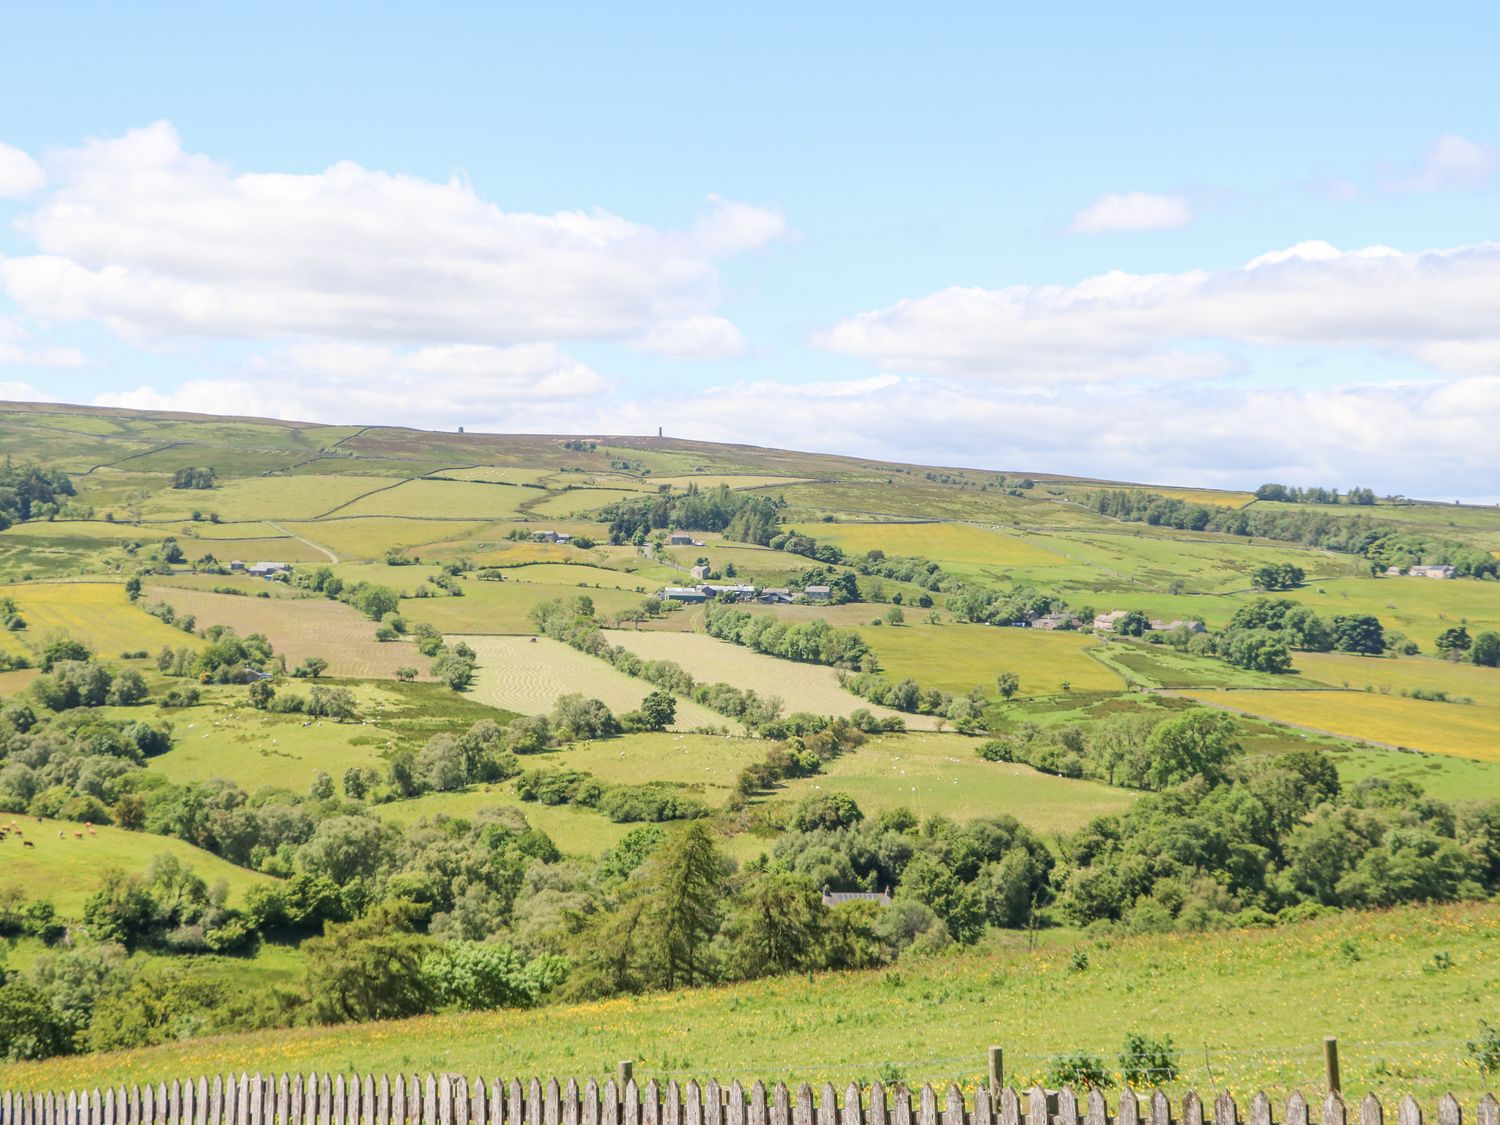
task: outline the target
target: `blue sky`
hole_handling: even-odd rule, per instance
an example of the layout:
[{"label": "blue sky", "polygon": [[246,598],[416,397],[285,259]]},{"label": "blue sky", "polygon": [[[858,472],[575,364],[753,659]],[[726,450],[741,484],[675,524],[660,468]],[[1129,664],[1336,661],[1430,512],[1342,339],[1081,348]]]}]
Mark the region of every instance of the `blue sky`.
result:
[{"label": "blue sky", "polygon": [[1241,487],[1274,478],[1449,498],[1500,499],[1500,249],[1500,88],[1491,54],[1500,18],[1490,5],[1266,5],[1232,12],[1207,6],[791,5],[133,5],[11,5],[0,61],[0,395],[470,429],[668,433],[925,461]]}]

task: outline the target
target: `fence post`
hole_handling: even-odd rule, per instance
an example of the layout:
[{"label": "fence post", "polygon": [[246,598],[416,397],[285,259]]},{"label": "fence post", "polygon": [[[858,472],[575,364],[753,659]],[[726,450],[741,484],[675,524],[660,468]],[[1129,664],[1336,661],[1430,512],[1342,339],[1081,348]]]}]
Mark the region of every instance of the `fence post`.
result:
[{"label": "fence post", "polygon": [[623,1060],[618,1063],[617,1083],[622,1105],[625,1097],[625,1090],[632,1080],[633,1076],[633,1060]]},{"label": "fence post", "polygon": [[1003,1048],[999,1046],[991,1046],[988,1051],[988,1069],[989,1085],[992,1098],[998,1098],[1003,1085],[1004,1070],[1003,1063]]},{"label": "fence post", "polygon": [[1325,1070],[1326,1074],[1328,1091],[1334,1094],[1341,1094],[1341,1081],[1337,1038],[1333,1036],[1326,1036],[1323,1041],[1324,1047]]}]

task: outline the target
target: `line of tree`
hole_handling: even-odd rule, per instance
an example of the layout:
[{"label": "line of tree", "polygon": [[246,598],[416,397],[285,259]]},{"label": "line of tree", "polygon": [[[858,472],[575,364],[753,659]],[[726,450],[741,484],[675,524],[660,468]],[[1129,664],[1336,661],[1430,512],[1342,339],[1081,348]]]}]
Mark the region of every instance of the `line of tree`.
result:
[{"label": "line of tree", "polygon": [[1266,483],[1257,488],[1254,494],[1257,500],[1310,504],[1344,504],[1356,506],[1372,506],[1376,504],[1376,496],[1370,488],[1354,487],[1341,496],[1337,488],[1287,486],[1279,483]]},{"label": "line of tree", "polygon": [[802,623],[783,621],[770,614],[753,613],[730,606],[709,606],[705,614],[705,629],[712,636],[767,654],[790,660],[826,665],[850,670],[879,671],[878,660],[858,632],[830,625],[825,619],[818,618]]}]

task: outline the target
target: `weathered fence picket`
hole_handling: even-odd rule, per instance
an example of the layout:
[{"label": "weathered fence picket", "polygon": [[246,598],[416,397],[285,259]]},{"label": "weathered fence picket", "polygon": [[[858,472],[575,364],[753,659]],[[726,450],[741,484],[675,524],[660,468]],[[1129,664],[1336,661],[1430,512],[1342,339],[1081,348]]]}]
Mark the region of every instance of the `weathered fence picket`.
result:
[{"label": "weathered fence picket", "polygon": [[[1190,1090],[1174,1105],[1162,1091],[1123,1092],[1112,1115],[1104,1092],[976,1087],[968,1096],[957,1084],[941,1088],[848,1084],[841,1093],[832,1083],[765,1086],[760,1080],[747,1090],[738,1079],[727,1084],[649,1080],[641,1087],[625,1071],[628,1081],[548,1077],[504,1080],[462,1075],[228,1074],[126,1086],[42,1092],[0,1091],[0,1125],[1387,1125],[1386,1107],[1371,1093],[1351,1107],[1334,1091],[1313,1102],[1295,1090],[1278,1106],[1263,1090],[1254,1093],[1244,1114],[1232,1096],[1221,1092],[1208,1103]],[[1428,1115],[1410,1094],[1398,1100],[1391,1125],[1500,1125],[1500,1101],[1486,1093],[1467,1116],[1458,1098],[1444,1093],[1431,1104]]]}]

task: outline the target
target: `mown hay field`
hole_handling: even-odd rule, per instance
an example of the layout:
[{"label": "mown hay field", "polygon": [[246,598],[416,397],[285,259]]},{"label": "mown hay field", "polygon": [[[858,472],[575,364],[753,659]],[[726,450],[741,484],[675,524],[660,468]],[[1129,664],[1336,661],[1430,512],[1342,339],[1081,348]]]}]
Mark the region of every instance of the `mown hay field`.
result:
[{"label": "mown hay field", "polygon": [[608,616],[640,605],[645,596],[634,592],[604,587],[581,590],[575,585],[472,579],[464,582],[464,598],[440,597],[403,600],[401,614],[413,622],[426,622],[446,633],[528,634],[536,631],[531,616],[532,607],[542,602],[557,599],[568,601],[583,593],[593,600],[597,615]]},{"label": "mown hay field", "polygon": [[[962,693],[977,685],[996,695],[996,677],[1002,672],[1015,672],[1019,677],[1022,695],[1055,694],[1066,681],[1074,691],[1123,691],[1125,684],[1116,673],[1086,652],[1099,643],[1094,637],[1076,633],[970,624],[910,625],[861,628],[860,633],[876,654],[887,677],[895,681],[909,676],[923,686]],[[921,611],[908,610],[909,620]]]},{"label": "mown hay field", "polygon": [[224,481],[209,490],[163,488],[155,493],[142,505],[142,513],[148,517],[168,515],[180,517],[194,510],[216,513],[227,521],[311,519],[393,482],[367,476],[330,475],[243,477]]},{"label": "mown hay field", "polygon": [[[1004,1044],[1007,1082],[1022,1088],[1041,1080],[1055,1056],[1084,1050],[1113,1064],[1126,1030],[1173,1037],[1182,1067],[1169,1092],[1231,1090],[1244,1106],[1257,1089],[1282,1097],[1293,1087],[1314,1095],[1322,1087],[1322,1036],[1339,1037],[1345,1098],[1413,1091],[1429,1107],[1439,1092],[1455,1091],[1469,1104],[1485,1084],[1463,1049],[1484,1013],[1478,999],[1500,994],[1500,906],[1468,905],[1335,915],[1279,928],[1150,935],[1095,941],[1067,932],[1003,934],[979,949],[911,961],[893,969],[785,976],[748,983],[541,1009],[452,1014],[387,1023],[281,1029],[191,1040],[120,1052],[0,1065],[0,1083],[15,1088],[60,1088],[163,1080],[229,1071],[458,1072],[468,1074],[609,1076],[620,1059],[634,1059],[636,1078],[848,1083],[898,1076],[907,1083],[958,1081],[971,1088],[984,1080],[988,1045]],[[1100,1012],[1128,1012],[1129,1019],[1102,1019]],[[1439,953],[1451,967],[1429,972]]]},{"label": "mown hay field", "polygon": [[419,551],[424,545],[464,539],[491,526],[482,522],[461,522],[420,518],[344,517],[339,517],[313,522],[288,522],[281,525],[290,533],[300,536],[331,550],[342,560],[371,560],[383,558],[391,548]]},{"label": "mown hay field", "polygon": [[[97,825],[92,833],[81,823],[47,820],[21,814],[0,814],[0,827],[19,827],[21,836],[12,829],[0,843],[0,891],[18,888],[27,898],[44,897],[52,902],[61,916],[72,919],[81,918],[85,901],[98,887],[102,873],[112,867],[133,873],[142,872],[158,854],[174,855],[211,885],[223,878],[237,901],[251,885],[274,882],[271,877],[237,866],[176,838]],[[23,841],[32,841],[33,847],[23,847]]]},{"label": "mown hay field", "polygon": [[1207,704],[1239,710],[1258,716],[1350,738],[1500,763],[1500,728],[1495,707],[1433,702],[1360,691],[1237,690],[1226,692],[1187,691],[1180,694]]},{"label": "mown hay field", "polygon": [[329,676],[392,679],[400,666],[416,667],[424,676],[428,663],[410,641],[380,642],[374,639],[375,624],[345,604],[320,598],[290,599],[264,599],[153,585],[146,590],[143,601],[170,603],[179,616],[193,614],[200,629],[215,624],[229,626],[242,635],[262,633],[270,640],[277,655],[284,656],[290,669],[310,655],[327,659]]},{"label": "mown hay field", "polygon": [[611,641],[628,649],[645,659],[674,661],[701,683],[727,683],[742,689],[754,690],[758,695],[780,697],[786,713],[804,711],[820,715],[847,715],[862,707],[884,717],[901,717],[909,727],[925,729],[936,725],[931,716],[905,714],[871,704],[843,688],[833,668],[780,659],[698,633],[615,630],[605,632]]},{"label": "mown hay field", "polygon": [[975,564],[998,567],[1053,565],[1067,561],[1043,543],[998,529],[957,522],[927,523],[839,523],[805,528],[806,532],[819,540],[835,544],[850,555],[862,555],[873,549],[883,550],[888,556],[918,556],[942,562]]},{"label": "mown hay field", "polygon": [[523,502],[537,498],[535,490],[500,484],[428,479],[416,479],[376,491],[368,491],[360,498],[338,509],[337,515],[395,516],[492,520],[514,516]]},{"label": "mown hay field", "polygon": [[0,587],[0,594],[14,598],[28,626],[24,636],[28,644],[38,648],[52,633],[62,633],[85,644],[98,656],[111,660],[123,652],[144,650],[154,653],[164,646],[198,648],[204,643],[200,638],[164,624],[141,608],[151,599],[143,597],[141,605],[131,604],[120,584],[104,582],[53,583],[39,582]]},{"label": "mown hay field", "polygon": [[921,817],[940,815],[962,820],[1008,813],[1040,833],[1072,832],[1093,817],[1125,811],[1135,800],[1134,793],[1093,782],[1046,775],[1020,764],[985,762],[974,753],[981,740],[955,734],[915,732],[878,737],[827,765],[823,774],[789,782],[779,794],[794,801],[815,793],[843,792],[849,794],[867,815],[904,807]]},{"label": "mown hay field", "polygon": [[[617,714],[638,708],[642,699],[654,688],[647,681],[630,677],[601,661],[548,638],[473,635],[449,638],[466,642],[478,655],[478,673],[472,696],[479,702],[516,712],[537,714],[549,712],[560,695],[575,693],[601,700]],[[733,721],[690,701],[678,699],[676,729],[690,730],[699,727],[726,727]]]}]

